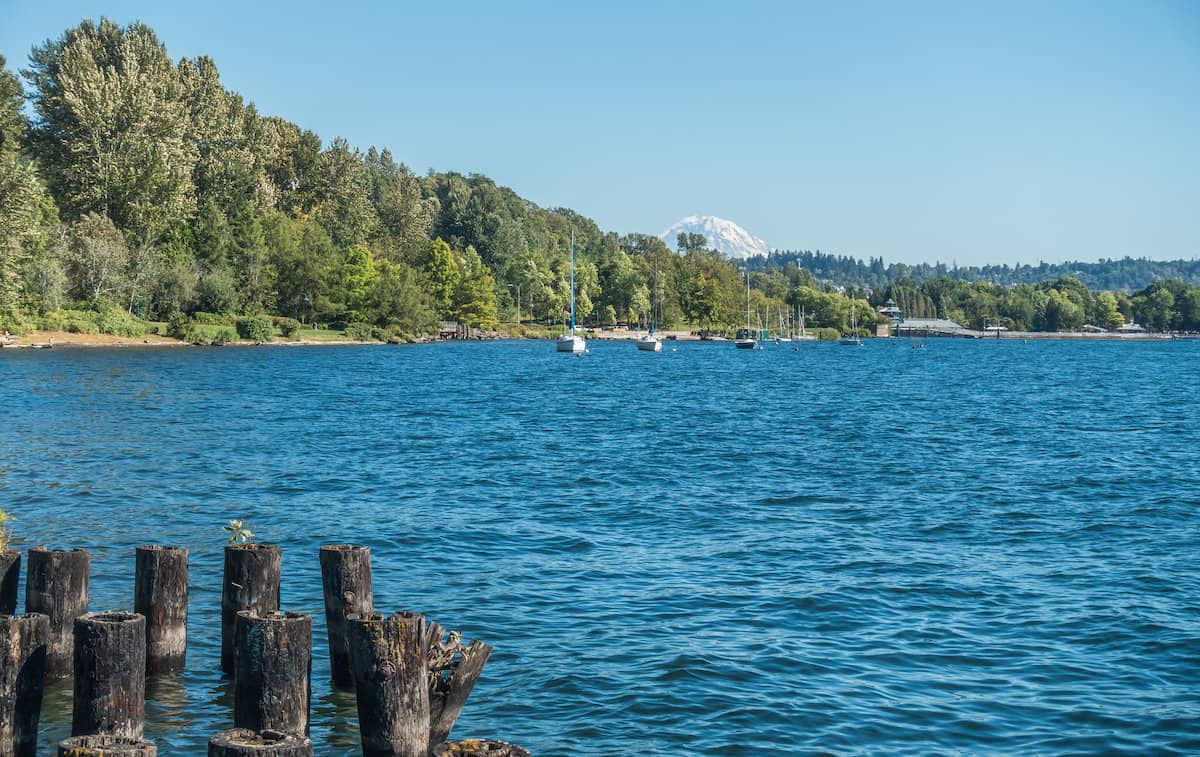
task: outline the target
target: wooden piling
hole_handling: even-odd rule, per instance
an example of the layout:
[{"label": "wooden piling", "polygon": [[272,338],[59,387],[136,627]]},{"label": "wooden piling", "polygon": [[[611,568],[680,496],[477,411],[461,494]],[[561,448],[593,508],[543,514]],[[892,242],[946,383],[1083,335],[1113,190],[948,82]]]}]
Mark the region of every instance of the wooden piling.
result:
[{"label": "wooden piling", "polygon": [[430,716],[427,636],[423,615],[404,611],[388,617],[373,612],[362,616],[354,615],[347,618],[348,641],[354,677],[363,757],[424,757],[428,754]]},{"label": "wooden piling", "polygon": [[237,613],[247,609],[258,615],[265,615],[279,611],[280,592],[281,550],[277,545],[249,544],[238,544],[225,546],[221,615],[222,626],[221,669],[227,674],[233,671],[234,654],[233,639]]},{"label": "wooden piling", "polygon": [[447,641],[443,641],[443,629],[438,623],[430,622],[427,627],[426,648],[430,650],[430,739],[429,743],[431,748],[444,742],[449,736],[494,647],[477,640],[461,645],[458,634],[452,633]]},{"label": "wooden piling", "polygon": [[47,660],[50,625],[48,616],[38,613],[21,616],[0,615],[0,757],[35,757],[37,752],[38,730]]},{"label": "wooden piling", "polygon": [[271,730],[257,732],[249,729],[235,728],[215,734],[209,741],[208,757],[313,757],[313,744],[307,737]]},{"label": "wooden piling", "polygon": [[501,741],[488,739],[466,739],[442,744],[431,750],[430,757],[531,757],[530,752],[524,748],[517,745]]},{"label": "wooden piling", "polygon": [[238,612],[235,626],[234,703],[234,727],[258,731],[268,730],[307,735],[311,694],[312,616],[291,612],[256,615],[249,611]]},{"label": "wooden piling", "polygon": [[154,743],[137,738],[102,734],[96,735],[74,736],[61,741],[58,746],[57,757],[157,757],[158,752]]},{"label": "wooden piling", "polygon": [[188,598],[189,594],[188,573],[188,550],[181,547],[148,545],[136,547],[135,568],[134,611],[146,617],[146,673],[151,674],[181,670],[184,666],[186,654]]},{"label": "wooden piling", "polygon": [[0,615],[14,615],[16,611],[20,573],[21,554],[18,550],[8,549],[0,553]]},{"label": "wooden piling", "polygon": [[344,544],[322,546],[319,551],[319,560],[321,568],[331,674],[331,678],[335,686],[347,688],[354,686],[346,638],[346,616],[351,615],[364,615],[374,611],[370,554],[370,549],[365,546]]},{"label": "wooden piling", "polygon": [[47,655],[47,676],[53,678],[67,677],[73,672],[74,620],[87,612],[90,562],[90,553],[85,549],[61,550],[36,547],[29,550],[26,582],[25,611],[31,613],[44,613],[49,617],[50,631]]},{"label": "wooden piling", "polygon": [[72,736],[109,735],[142,739],[144,723],[146,638],[144,617],[132,612],[89,613],[75,620],[74,642],[75,666]]}]

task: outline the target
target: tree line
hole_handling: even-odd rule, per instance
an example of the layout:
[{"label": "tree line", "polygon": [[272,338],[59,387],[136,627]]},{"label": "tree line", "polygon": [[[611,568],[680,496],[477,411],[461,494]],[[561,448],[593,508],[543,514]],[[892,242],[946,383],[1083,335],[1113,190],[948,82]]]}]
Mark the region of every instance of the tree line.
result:
[{"label": "tree line", "polygon": [[[0,324],[12,330],[75,322],[85,316],[105,329],[128,327],[130,320],[209,323],[213,318],[260,315],[409,334],[430,333],[442,319],[493,329],[500,321],[563,322],[570,299],[570,249],[575,244],[576,318],[585,325],[628,324],[731,330],[750,318],[752,327],[777,329],[787,315],[802,310],[810,327],[846,332],[852,308],[859,324],[871,325],[878,302],[890,296],[913,314],[934,313],[973,322],[996,317],[1014,325],[1064,325],[1113,317],[1108,298],[1072,284],[1001,286],[969,284],[955,276],[898,275],[848,281],[849,289],[834,285],[826,257],[783,254],[738,265],[710,249],[700,235],[681,235],[674,250],[655,236],[602,231],[593,220],[567,208],[542,208],[484,176],[451,172],[414,173],[385,147],[355,148],[338,136],[329,141],[285,119],[266,115],[222,84],[215,62],[206,57],[172,59],[152,29],[140,22],[123,26],[89,20],[34,48],[20,76],[0,57]],[[1117,311],[1152,325],[1193,323],[1192,288],[1175,281],[1133,296],[1111,294]],[[752,289],[747,309],[746,275]]]}]

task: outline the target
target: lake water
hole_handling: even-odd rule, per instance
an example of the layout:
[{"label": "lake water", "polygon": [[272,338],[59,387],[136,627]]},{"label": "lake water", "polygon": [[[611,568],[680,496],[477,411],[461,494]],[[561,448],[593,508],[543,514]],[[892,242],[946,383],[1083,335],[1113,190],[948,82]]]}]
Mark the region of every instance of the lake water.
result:
[{"label": "lake water", "polygon": [[[218,669],[222,525],[243,515],[260,540],[283,545],[283,608],[315,615],[312,734],[318,755],[352,755],[359,749],[353,695],[329,691],[317,549],[323,543],[357,542],[372,547],[377,610],[411,609],[496,647],[453,735],[503,737],[543,755],[704,754],[1198,753],[1200,734],[1200,342],[1147,343],[999,342],[879,340],[856,350],[831,344],[775,345],[747,354],[726,343],[669,343],[662,354],[638,353],[630,343],[594,344],[586,357],[557,354],[547,341],[373,347],[6,351],[0,354],[0,505],[14,512],[21,544],[92,550],[92,610],[132,607],[133,547],[156,541],[190,548],[192,588],[187,671],[151,684],[146,731],[166,755],[200,755],[211,733],[231,726],[231,694]],[[42,753],[70,728],[70,689],[59,685],[47,695]]]}]

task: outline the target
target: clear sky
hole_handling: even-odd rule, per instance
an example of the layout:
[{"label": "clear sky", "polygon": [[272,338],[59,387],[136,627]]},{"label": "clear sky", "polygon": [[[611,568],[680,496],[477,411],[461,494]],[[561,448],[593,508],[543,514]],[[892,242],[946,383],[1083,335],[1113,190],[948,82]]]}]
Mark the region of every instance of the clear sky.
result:
[{"label": "clear sky", "polygon": [[0,0],[0,51],[14,68],[26,65],[29,48],[87,17],[146,22],[156,30],[173,57],[210,55],[227,85],[255,103],[262,113],[283,116],[329,140],[340,135],[359,147],[386,146],[419,173],[430,168],[483,173],[542,205],[575,207],[610,231],[658,233],[683,215],[710,214],[732,219],[775,246],[908,262],[1009,263],[1130,256],[1200,258],[1200,3],[1195,0],[1103,2],[760,2],[660,1],[460,2],[165,0]]}]

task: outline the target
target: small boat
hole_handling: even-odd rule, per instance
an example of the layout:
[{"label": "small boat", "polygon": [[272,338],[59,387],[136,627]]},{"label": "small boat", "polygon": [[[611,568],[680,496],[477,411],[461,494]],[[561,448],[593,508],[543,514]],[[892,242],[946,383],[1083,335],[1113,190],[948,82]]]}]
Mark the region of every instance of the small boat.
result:
[{"label": "small boat", "polygon": [[746,274],[746,327],[737,331],[735,338],[735,345],[737,349],[745,349],[752,350],[757,348],[757,342],[750,328],[750,289],[747,267]]},{"label": "small boat", "polygon": [[857,336],[856,310],[855,302],[852,298],[851,303],[851,325],[850,334],[839,339],[841,345],[846,346],[863,346],[863,340]]},{"label": "small boat", "polygon": [[637,343],[637,349],[640,351],[661,352],[662,348],[662,344],[660,340],[652,334],[646,334],[638,338]]},{"label": "small boat", "polygon": [[556,341],[556,352],[563,352],[580,354],[586,351],[586,340],[575,333],[575,293],[574,270],[574,237],[572,229],[570,253],[571,270],[570,325],[569,331],[559,336]]},{"label": "small boat", "polygon": [[639,337],[636,343],[638,351],[658,352],[662,352],[662,343],[654,334],[655,326],[657,319],[656,307],[657,303],[657,259],[654,274],[654,285],[653,300],[651,304],[651,314],[648,333]]}]

